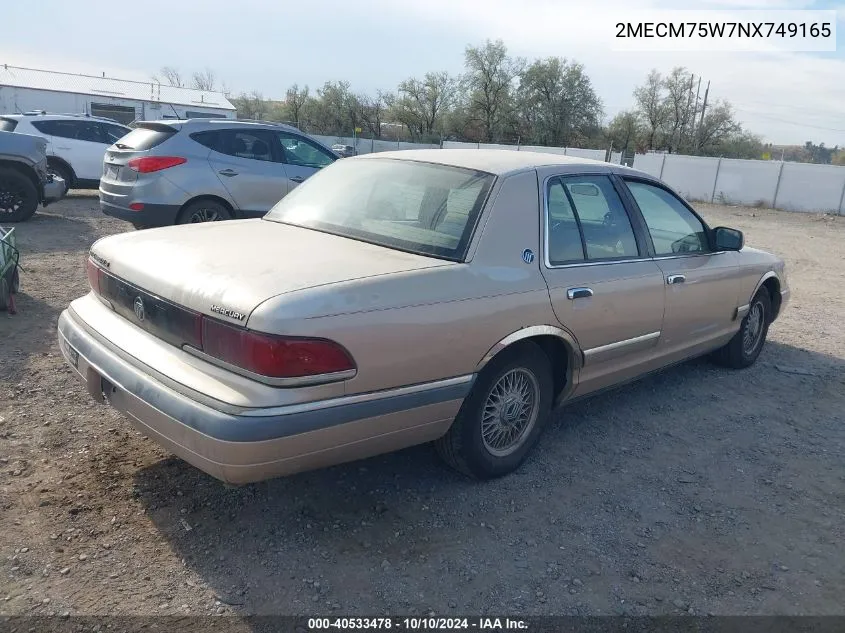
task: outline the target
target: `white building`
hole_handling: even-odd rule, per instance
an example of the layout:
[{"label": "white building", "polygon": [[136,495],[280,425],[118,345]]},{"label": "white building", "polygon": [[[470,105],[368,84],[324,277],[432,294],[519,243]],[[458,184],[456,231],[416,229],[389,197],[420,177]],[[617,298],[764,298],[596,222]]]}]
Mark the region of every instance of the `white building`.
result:
[{"label": "white building", "polygon": [[16,67],[8,65],[0,65],[0,114],[12,114],[33,111],[45,111],[49,113],[86,114],[110,118],[127,124],[136,120],[179,119],[205,117],[236,118],[236,109],[222,93],[163,85],[156,81],[144,82]]}]

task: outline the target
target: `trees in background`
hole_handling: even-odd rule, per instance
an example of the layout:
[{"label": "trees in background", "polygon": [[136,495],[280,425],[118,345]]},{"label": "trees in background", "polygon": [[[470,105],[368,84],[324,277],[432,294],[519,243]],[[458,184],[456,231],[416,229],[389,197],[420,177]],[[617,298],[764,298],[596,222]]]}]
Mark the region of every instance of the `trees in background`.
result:
[{"label": "trees in background", "polygon": [[399,83],[396,96],[390,95],[389,104],[393,118],[407,127],[413,139],[436,140],[444,131],[444,113],[452,107],[458,87],[457,81],[446,72],[428,72],[422,79],[410,78]]},{"label": "trees in background", "polygon": [[[631,112],[642,130],[637,136],[636,148],[641,151],[655,150],[698,155],[717,155],[741,158],[761,158],[763,149],[762,140],[744,131],[734,115],[731,105],[723,100],[708,101],[700,93],[694,75],[683,67],[676,67],[666,76],[653,69],[644,82],[634,90],[635,109]],[[633,124],[629,116],[626,120],[629,127]]]},{"label": "trees in background", "polygon": [[583,144],[600,126],[603,113],[602,104],[581,64],[561,58],[553,57],[535,61],[526,67],[522,73],[517,91],[517,115],[520,127],[520,136],[534,144],[557,146],[577,146]]},{"label": "trees in background", "polygon": [[[532,62],[510,56],[502,40],[488,41],[479,46],[467,46],[464,73],[456,77],[445,71],[430,71],[421,77],[410,77],[399,83],[394,92],[379,91],[375,96],[353,93],[347,81],[328,82],[314,92],[294,84],[287,92],[273,116],[274,120],[289,122],[312,133],[350,136],[355,128],[368,138],[394,137],[397,126],[403,131],[403,139],[422,142],[438,142],[444,138],[485,142],[520,142],[525,144],[578,145],[601,142],[602,105],[582,64],[560,58],[537,59]],[[274,108],[257,104],[255,92],[231,98],[241,118],[266,118]]]},{"label": "trees in background", "polygon": [[169,66],[163,66],[160,70],[161,77],[155,75],[151,76],[154,81],[176,87],[185,87],[208,91],[219,91],[226,92],[224,83],[218,84],[216,73],[212,69],[208,68],[201,71],[194,71],[189,82],[177,67]]},{"label": "trees in background", "polygon": [[[374,95],[354,93],[348,81],[330,81],[315,90],[294,84],[286,92],[284,100],[265,99],[258,91],[231,97],[212,69],[192,73],[190,82],[174,67],[164,66],[159,73],[168,85],[225,91],[243,118],[283,121],[314,134],[350,136],[354,133],[370,138],[395,138],[430,143],[444,139],[476,142],[579,147],[610,147],[618,151],[653,151],[738,158],[780,158],[780,151],[765,145],[760,137],[743,129],[728,101],[708,98],[710,90],[701,95],[700,80],[684,67],[675,67],[665,75],[654,69],[633,92],[633,108],[618,113],[603,126],[604,108],[582,63],[561,57],[528,60],[510,55],[503,41],[486,40],[482,45],[466,47],[463,73],[456,76],[444,71],[434,71],[400,81],[395,91],[379,91]],[[803,146],[783,151],[785,159],[845,165],[845,152],[808,142]]]}]

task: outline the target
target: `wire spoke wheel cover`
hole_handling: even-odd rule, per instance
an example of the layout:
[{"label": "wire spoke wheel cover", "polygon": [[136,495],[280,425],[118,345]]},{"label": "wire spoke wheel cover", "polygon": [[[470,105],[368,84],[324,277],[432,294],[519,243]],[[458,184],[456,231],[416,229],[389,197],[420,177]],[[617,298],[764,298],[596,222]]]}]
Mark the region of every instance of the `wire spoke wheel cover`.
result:
[{"label": "wire spoke wheel cover", "polygon": [[485,401],[481,418],[481,435],[485,449],[494,456],[503,457],[511,454],[518,450],[530,434],[538,418],[540,389],[536,376],[530,371],[524,368],[515,368],[502,375],[491,389]]},{"label": "wire spoke wheel cover", "polygon": [[748,355],[752,354],[758,345],[762,337],[764,326],[765,313],[763,303],[756,301],[748,314],[743,334],[743,352]]}]

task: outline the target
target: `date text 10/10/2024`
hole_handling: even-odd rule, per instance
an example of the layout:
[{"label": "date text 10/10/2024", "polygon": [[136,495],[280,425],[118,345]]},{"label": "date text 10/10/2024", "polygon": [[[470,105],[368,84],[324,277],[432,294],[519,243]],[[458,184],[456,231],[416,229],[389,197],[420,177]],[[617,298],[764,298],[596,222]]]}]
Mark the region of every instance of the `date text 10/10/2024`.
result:
[{"label": "date text 10/10/2024", "polygon": [[385,617],[363,618],[356,617],[352,618],[308,618],[308,629],[312,631],[325,630],[340,630],[393,629],[438,631],[457,630],[487,630],[491,631],[520,630],[528,630],[528,623],[524,620],[518,619],[489,617],[467,618],[409,617]]}]

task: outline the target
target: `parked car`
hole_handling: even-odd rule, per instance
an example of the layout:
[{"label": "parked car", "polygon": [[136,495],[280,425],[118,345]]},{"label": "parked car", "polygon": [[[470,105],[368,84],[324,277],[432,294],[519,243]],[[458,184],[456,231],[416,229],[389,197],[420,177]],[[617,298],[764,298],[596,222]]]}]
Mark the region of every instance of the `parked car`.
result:
[{"label": "parked car", "polygon": [[106,148],[131,131],[129,127],[108,119],[84,115],[62,114],[46,114],[37,112],[17,115],[0,115],[0,130],[41,136],[47,140],[48,171],[64,180],[66,189],[89,189],[98,187],[102,170],[103,159]]},{"label": "parked car", "polygon": [[44,206],[61,198],[64,193],[64,181],[48,173],[45,139],[36,136],[0,131],[0,224],[7,222],[19,222],[27,220],[34,214],[40,203]]},{"label": "parked car", "polygon": [[352,145],[334,144],[331,149],[337,154],[342,157],[351,157],[356,155],[357,153],[355,149]]},{"label": "parked car", "polygon": [[295,128],[286,125],[217,119],[191,119],[175,121],[138,122],[132,132],[108,149],[105,155],[100,190],[101,209],[105,214],[131,222],[137,228],[256,217],[264,215],[293,188],[317,171],[338,159],[337,155]]},{"label": "parked car", "polygon": [[224,481],[243,483],[347,461],[433,440],[450,465],[480,479],[512,472],[526,457],[551,419],[552,407],[705,353],[734,369],[752,365],[761,352],[770,326],[790,297],[783,260],[745,245],[742,232],[727,227],[710,228],[678,194],[654,177],[627,167],[549,154],[487,150],[416,150],[366,155],[336,162],[279,202],[264,218],[191,228],[180,227],[111,236],[94,243],[87,266],[92,292],[74,301],[59,319],[59,338],[65,358],[86,382],[89,393],[126,413],[132,425],[190,463]]}]

